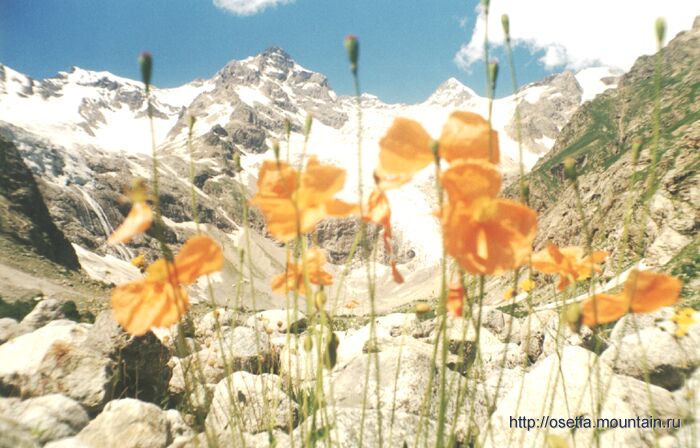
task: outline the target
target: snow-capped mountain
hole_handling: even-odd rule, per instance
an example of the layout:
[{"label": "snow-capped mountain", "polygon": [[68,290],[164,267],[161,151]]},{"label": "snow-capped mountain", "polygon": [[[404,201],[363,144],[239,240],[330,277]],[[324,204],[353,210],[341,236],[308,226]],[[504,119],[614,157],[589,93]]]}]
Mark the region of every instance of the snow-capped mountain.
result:
[{"label": "snow-capped mountain", "polygon": [[[282,269],[284,253],[274,242],[264,237],[264,221],[254,212],[249,223],[256,232],[244,233],[241,201],[254,192],[258,166],[269,157],[272,140],[284,141],[284,120],[290,120],[292,131],[290,144],[282,143],[283,156],[297,161],[303,146],[302,126],[308,114],[315,118],[306,153],[347,169],[345,199],[357,201],[357,116],[355,99],[336,95],[325,76],[303,68],[281,49],[273,48],[253,57],[229,63],[210,79],[195,81],[173,89],[151,89],[155,137],[160,159],[163,213],[170,228],[169,238],[174,243],[193,231],[189,197],[189,155],[187,141],[189,115],[197,118],[193,131],[197,175],[195,180],[200,218],[227,248],[228,270],[216,281],[227,300],[231,299],[230,287],[240,271],[237,250],[245,243],[253,250],[255,288],[259,291],[258,305],[270,299],[269,277]],[[140,251],[155,251],[155,244],[148,238],[137,240],[135,245],[109,248],[102,243],[129,209],[118,199],[125,184],[134,176],[150,177],[151,130],[146,114],[145,92],[142,83],[103,72],[93,72],[75,68],[39,82],[0,64],[0,132],[15,142],[31,170],[39,178],[53,218],[73,243],[84,267],[94,276],[114,282],[139,274],[126,261]],[[615,87],[616,75],[603,67],[573,74],[566,72],[522,88],[517,94],[493,101],[493,124],[499,132],[504,171],[509,174],[517,169],[518,152],[515,107],[520,102],[524,164],[528,171],[552,146],[560,130],[579,106],[607,88]],[[391,283],[386,266],[378,265],[379,291],[394,305],[407,298],[430,296],[435,288],[433,275],[442,251],[437,223],[432,213],[434,206],[432,173],[426,171],[401,190],[390,192],[394,225],[399,242],[400,269],[412,279],[399,288]],[[368,93],[363,95],[362,182],[370,189],[378,155],[378,142],[396,116],[415,118],[435,137],[449,114],[457,108],[487,115],[488,101],[453,78],[443,83],[425,102],[411,105],[385,103]],[[357,225],[347,220],[322,224],[324,237],[319,241],[334,262],[345,259]],[[364,272],[349,273],[342,296],[353,298],[364,282]],[[237,153],[240,157],[240,168],[232,162]]]}]

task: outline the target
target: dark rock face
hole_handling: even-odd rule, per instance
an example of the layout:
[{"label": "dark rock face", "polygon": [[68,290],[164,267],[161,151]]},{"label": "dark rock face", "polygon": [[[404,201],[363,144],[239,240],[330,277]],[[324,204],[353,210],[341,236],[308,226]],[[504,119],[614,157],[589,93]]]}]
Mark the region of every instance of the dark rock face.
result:
[{"label": "dark rock face", "polygon": [[0,199],[0,233],[20,243],[30,247],[37,253],[70,269],[79,269],[80,266],[75,252],[63,233],[57,228],[52,219],[33,176],[14,144],[0,137]]}]

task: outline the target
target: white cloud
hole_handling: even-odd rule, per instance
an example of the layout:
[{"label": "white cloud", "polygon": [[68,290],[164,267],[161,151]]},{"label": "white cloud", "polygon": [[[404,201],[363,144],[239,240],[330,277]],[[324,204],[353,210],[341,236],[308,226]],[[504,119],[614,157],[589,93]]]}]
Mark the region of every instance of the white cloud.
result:
[{"label": "white cloud", "polygon": [[273,7],[279,4],[284,4],[291,3],[295,0],[214,0],[214,5],[220,8],[231,12],[237,15],[244,16],[253,15],[258,13],[269,7]]},{"label": "white cloud", "polygon": [[[501,14],[508,13],[510,20],[510,31],[513,44],[526,46],[532,51],[545,51],[540,60],[547,68],[562,67],[578,69],[594,65],[605,65],[628,70],[639,55],[655,53],[656,41],[654,27],[657,17],[665,17],[667,24],[666,41],[672,38],[679,32],[691,28],[694,18],[700,14],[700,7],[695,0],[527,0],[496,0],[491,2],[489,17],[489,42],[491,46],[503,46],[504,38],[501,23]],[[485,18],[477,6],[477,20],[469,42],[462,46],[454,58],[457,65],[466,70],[475,62],[483,59]]]}]

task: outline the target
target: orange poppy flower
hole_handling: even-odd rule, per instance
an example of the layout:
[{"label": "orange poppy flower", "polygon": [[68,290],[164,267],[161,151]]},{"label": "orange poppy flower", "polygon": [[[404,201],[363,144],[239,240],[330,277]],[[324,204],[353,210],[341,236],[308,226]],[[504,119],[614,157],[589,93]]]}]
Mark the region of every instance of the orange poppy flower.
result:
[{"label": "orange poppy flower", "polygon": [[538,271],[549,274],[556,273],[560,274],[560,280],[558,286],[558,290],[563,290],[570,284],[589,278],[593,272],[602,273],[600,265],[608,256],[608,252],[602,251],[593,251],[589,256],[584,256],[584,250],[579,247],[571,247],[559,248],[550,242],[546,248],[532,255],[532,266]]},{"label": "orange poppy flower", "polygon": [[501,184],[501,175],[493,164],[482,161],[467,160],[457,162],[444,172],[441,179],[448,196],[449,203],[443,207],[442,219],[443,239],[447,253],[457,260],[461,267],[470,273],[485,274],[496,274],[519,267],[524,263],[530,253],[536,230],[536,213],[525,205],[497,197]]},{"label": "orange poppy flower", "polygon": [[646,313],[654,311],[661,307],[671,305],[677,302],[682,285],[680,280],[670,275],[646,271],[632,270],[626,281],[622,292],[618,294],[598,294],[585,300],[582,304],[582,323],[589,327],[615,321],[629,312],[636,313]]},{"label": "orange poppy flower", "polygon": [[257,206],[266,217],[269,232],[282,242],[290,241],[298,235],[312,231],[321,220],[330,217],[342,217],[357,213],[357,206],[332,197],[342,190],[345,180],[345,170],[328,165],[323,165],[314,157],[310,157],[305,171],[300,174],[286,162],[265,161],[261,167],[258,178],[258,193],[251,199],[251,204]]},{"label": "orange poppy flower", "polygon": [[[382,177],[394,177],[394,184],[405,183],[412,176],[435,160],[431,147],[431,137],[419,123],[410,119],[399,117],[394,122],[380,142],[380,168],[377,173]],[[481,160],[497,164],[499,163],[498,137],[496,132],[490,129],[488,122],[476,113],[458,111],[451,114],[445,124],[438,142],[438,150],[441,158],[451,163],[460,160]]]},{"label": "orange poppy flower", "polygon": [[446,307],[447,311],[455,317],[462,317],[465,297],[465,292],[461,284],[457,283],[450,285],[447,298]]},{"label": "orange poppy flower", "polygon": [[[272,291],[283,295],[291,291],[297,291],[298,294],[305,297],[307,293],[304,277],[304,268],[302,263],[295,263],[292,261],[288,261],[286,271],[283,273],[274,277],[272,281]],[[332,275],[323,269],[326,260],[322,251],[318,247],[308,251],[306,255],[307,270],[308,279],[310,283],[318,285],[331,285],[333,280]]]},{"label": "orange poppy flower", "polygon": [[147,268],[145,278],[118,286],[112,292],[112,305],[114,317],[130,335],[139,336],[145,334],[151,327],[166,327],[176,323],[187,310],[189,305],[188,296],[183,286],[193,283],[198,277],[218,271],[222,268],[224,259],[221,247],[207,236],[194,236],[187,241],[173,261],[159,259]]},{"label": "orange poppy flower", "polygon": [[129,242],[133,237],[146,231],[151,226],[153,219],[153,212],[146,202],[140,201],[134,203],[128,215],[124,221],[110,236],[107,241],[108,244],[113,245]]}]

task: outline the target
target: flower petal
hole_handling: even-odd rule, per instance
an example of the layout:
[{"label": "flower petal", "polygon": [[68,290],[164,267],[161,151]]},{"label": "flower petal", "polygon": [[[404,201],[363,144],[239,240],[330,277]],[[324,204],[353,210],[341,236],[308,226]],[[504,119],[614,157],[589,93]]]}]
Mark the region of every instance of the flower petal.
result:
[{"label": "flower petal", "polygon": [[[345,182],[346,175],[345,170],[331,165],[321,164],[315,156],[311,156],[308,161],[305,172],[302,175],[300,194],[309,195],[310,200],[317,203],[329,201],[337,193],[341,191]],[[306,198],[299,198],[300,205],[303,205]]]},{"label": "flower petal", "polygon": [[501,175],[496,166],[487,162],[475,161],[459,161],[452,164],[441,176],[442,185],[447,193],[449,201],[454,202],[460,201],[471,202],[475,199],[482,196],[486,196],[494,198],[498,195],[501,185]]},{"label": "flower petal", "polygon": [[419,123],[413,120],[400,117],[395,119],[392,125],[379,143],[380,147],[379,162],[382,170],[390,174],[401,175],[412,175],[429,165],[434,159],[430,146],[431,137]]},{"label": "flower petal", "polygon": [[498,138],[498,134],[490,128],[489,123],[479,115],[474,113],[457,111],[450,115],[443,128],[439,143],[440,157],[450,162],[462,159],[480,159],[491,163],[498,164],[500,160]]},{"label": "flower petal", "polygon": [[190,284],[196,281],[198,277],[218,271],[222,269],[224,260],[223,252],[220,246],[214,240],[207,236],[199,235],[188,239],[175,259],[175,265],[177,272],[177,280],[179,284]]},{"label": "flower petal", "polygon": [[582,304],[582,323],[590,328],[590,327],[615,321],[625,315],[629,310],[629,303],[622,295],[616,294],[599,294],[585,300]]},{"label": "flower petal", "polygon": [[112,234],[107,241],[108,244],[112,245],[129,242],[135,236],[143,233],[151,226],[153,219],[153,213],[150,207],[144,202],[135,202],[125,220]]},{"label": "flower petal", "polygon": [[661,307],[676,304],[682,287],[682,282],[678,279],[670,275],[648,271],[640,271],[634,270],[630,272],[624,287],[623,294],[631,302],[631,310],[635,313],[645,313],[654,311]]}]

